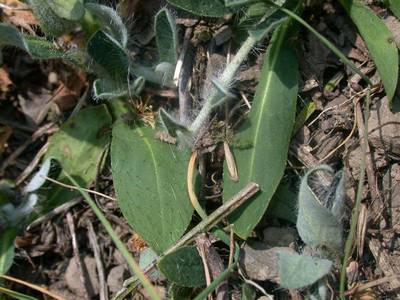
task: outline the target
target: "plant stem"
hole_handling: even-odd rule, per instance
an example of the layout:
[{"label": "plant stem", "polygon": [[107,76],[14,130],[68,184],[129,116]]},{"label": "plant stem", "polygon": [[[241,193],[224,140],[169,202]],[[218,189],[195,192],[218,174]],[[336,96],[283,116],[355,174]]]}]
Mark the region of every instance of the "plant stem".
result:
[{"label": "plant stem", "polygon": [[149,295],[150,299],[155,300],[161,300],[161,299],[156,290],[139,266],[135,261],[124,244],[113,230],[111,225],[96,204],[90,197],[88,193],[82,189],[74,179],[68,174],[64,171],[65,176],[69,179],[72,184],[76,187],[87,202],[100,221],[101,222],[112,239],[115,245],[121,253],[128,264],[132,271],[137,277],[145,288]]},{"label": "plant stem", "polygon": [[329,49],[337,56],[340,57],[338,58],[355,72],[370,85],[372,85],[371,81],[370,80],[366,75],[362,73],[360,69],[356,67],[356,65],[347,58],[337,47],[326,38],[315,30],[315,29],[295,13],[283,7],[279,7],[280,10],[285,13],[289,16],[294,19],[306,28],[311,32]]},{"label": "plant stem", "polygon": [[[223,86],[228,88],[234,77],[238,69],[243,62],[247,57],[249,53],[254,46],[259,40],[253,37],[254,36],[249,35],[246,40],[242,45],[231,62],[227,65],[219,80]],[[200,111],[198,115],[190,127],[190,131],[194,132],[195,134],[198,133],[201,128],[206,121],[213,109],[215,103],[219,101],[223,97],[224,97],[218,89],[213,88],[211,94]]]},{"label": "plant stem", "polygon": [[360,173],[359,178],[356,198],[355,205],[353,209],[353,213],[351,218],[350,229],[348,237],[345,244],[344,255],[340,275],[340,299],[345,300],[345,292],[346,272],[347,262],[351,254],[354,239],[357,227],[364,185],[365,170],[367,150],[368,136],[368,123],[367,121],[369,117],[370,90],[370,89],[367,90],[365,108],[364,115],[365,123],[364,134],[361,145],[363,154],[362,155],[362,160],[360,166]]}]

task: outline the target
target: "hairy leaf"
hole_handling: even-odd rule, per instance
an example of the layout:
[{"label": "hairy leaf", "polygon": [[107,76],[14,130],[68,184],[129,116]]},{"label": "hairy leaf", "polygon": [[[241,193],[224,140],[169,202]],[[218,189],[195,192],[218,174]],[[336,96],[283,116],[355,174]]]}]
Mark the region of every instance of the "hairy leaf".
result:
[{"label": "hairy leaf", "polygon": [[113,126],[113,136],[111,148],[111,162],[116,193],[122,212],[129,223],[138,234],[158,253],[164,251],[181,237],[189,224],[193,211],[186,194],[185,182],[188,153],[182,152],[169,144],[163,143],[154,138],[155,133],[154,129],[137,126],[130,126],[130,122],[119,118]]},{"label": "hairy leaf", "polygon": [[223,2],[219,0],[199,0],[195,1],[191,0],[167,0],[167,2],[174,6],[189,12],[193,14],[201,16],[216,17],[221,17],[227,14],[232,12],[230,9],[226,8]]},{"label": "hairy leaf", "polygon": [[13,228],[6,228],[0,232],[0,275],[7,273],[13,262],[14,256],[14,240],[17,235],[17,231]]},{"label": "hairy leaf", "polygon": [[237,209],[229,220],[234,226],[235,232],[242,238],[247,238],[250,233],[260,220],[266,210],[271,199],[283,175],[286,163],[286,158],[295,116],[298,82],[297,60],[293,52],[293,46],[291,42],[290,22],[285,22],[274,33],[267,52],[249,118],[238,133],[236,137],[236,147],[233,152],[235,156],[239,177],[239,182],[232,182],[226,175],[226,169],[224,173],[224,202],[234,195],[246,184],[251,181],[259,183],[261,190],[255,197]]},{"label": "hairy leaf", "polygon": [[376,66],[382,80],[389,101],[391,101],[395,93],[398,80],[398,51],[392,34],[383,22],[367,7],[357,0],[341,0],[339,1],[346,10],[360,33],[366,44],[370,54]]},{"label": "hairy leaf", "polygon": [[[78,181],[80,186],[87,187],[94,180],[99,168],[104,150],[110,139],[110,133],[111,117],[105,105],[100,105],[81,110],[62,124],[59,131],[50,138],[50,145],[45,158],[54,158],[59,162],[64,170]],[[53,207],[69,200],[79,193],[66,190],[65,188],[55,186],[49,191],[46,206]],[[69,181],[61,174],[58,180],[69,184]]]},{"label": "hairy leaf", "polygon": [[322,259],[303,254],[301,255],[293,253],[283,252],[278,254],[279,258],[278,262],[279,268],[279,272],[280,284],[283,288],[292,289],[296,289],[305,287],[311,285],[324,276],[328,274],[332,266],[332,262],[330,260]]},{"label": "hairy leaf", "polygon": [[89,11],[99,19],[102,25],[102,30],[106,32],[118,42],[123,49],[127,46],[128,36],[128,31],[121,18],[116,11],[111,8],[107,6],[94,3],[86,3],[85,6]]},{"label": "hairy leaf", "polygon": [[117,82],[126,82],[129,69],[129,59],[126,53],[116,41],[110,36],[102,31],[97,31],[92,37],[89,41],[87,47],[88,54],[91,56],[98,66],[102,68],[108,75],[111,79]]},{"label": "hairy leaf", "polygon": [[166,278],[172,282],[181,286],[191,287],[195,287],[205,285],[205,278],[203,264],[196,247],[192,246],[184,246],[162,258],[158,264],[159,270],[163,273]]},{"label": "hairy leaf", "polygon": [[175,22],[171,14],[166,8],[160,10],[155,17],[155,22],[154,26],[155,28],[156,40],[159,56],[161,62],[167,62],[174,66],[175,66],[177,59],[177,47],[176,26]]},{"label": "hairy leaf", "polygon": [[[341,224],[343,203],[343,182],[341,179],[336,187],[334,184],[329,191],[323,193],[323,199],[317,198],[310,186],[310,181],[309,177],[314,173],[320,171],[325,171],[332,173],[332,169],[326,166],[321,166],[312,169],[306,173],[302,179],[299,191],[298,214],[296,225],[300,236],[305,243],[313,248],[322,247],[332,251],[340,251],[343,243],[343,229]],[[317,181],[313,185],[316,190],[322,189],[321,183]]]},{"label": "hairy leaf", "polygon": [[84,16],[85,10],[82,0],[45,0],[48,5],[54,12],[56,14],[60,17],[69,20],[74,21],[78,21]]},{"label": "hairy leaf", "polygon": [[0,23],[0,46],[12,46],[17,47],[25,51],[33,57],[36,58],[43,59],[58,58],[63,57],[64,52],[58,49],[51,43],[43,39],[31,36],[26,36],[22,34],[18,29],[12,26],[6,24]]},{"label": "hairy leaf", "polygon": [[74,22],[61,17],[55,13],[46,0],[27,0],[33,11],[35,16],[38,20],[40,24],[42,30],[48,35],[55,36],[57,37],[67,32],[72,30],[77,24]]}]

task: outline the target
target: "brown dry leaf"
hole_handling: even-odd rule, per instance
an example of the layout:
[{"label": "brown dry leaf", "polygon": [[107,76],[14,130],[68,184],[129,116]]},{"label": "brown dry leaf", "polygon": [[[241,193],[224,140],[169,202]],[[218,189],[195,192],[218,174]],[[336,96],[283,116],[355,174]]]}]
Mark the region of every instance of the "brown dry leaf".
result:
[{"label": "brown dry leaf", "polygon": [[17,0],[2,0],[1,2],[12,9],[7,8],[3,9],[4,15],[4,21],[5,21],[18,27],[22,27],[32,34],[35,34],[31,27],[38,25],[38,22],[34,16],[32,12],[27,6],[27,5]]},{"label": "brown dry leaf", "polygon": [[7,71],[6,67],[1,67],[0,70],[0,90],[1,92],[5,92],[9,91],[9,87],[14,83],[10,80],[8,70]]},{"label": "brown dry leaf", "polygon": [[12,129],[9,126],[5,125],[0,125],[0,155],[2,154],[6,146],[6,144],[12,133]]},{"label": "brown dry leaf", "polygon": [[130,248],[140,252],[142,252],[147,246],[146,242],[136,233],[135,232],[128,242],[128,244]]}]

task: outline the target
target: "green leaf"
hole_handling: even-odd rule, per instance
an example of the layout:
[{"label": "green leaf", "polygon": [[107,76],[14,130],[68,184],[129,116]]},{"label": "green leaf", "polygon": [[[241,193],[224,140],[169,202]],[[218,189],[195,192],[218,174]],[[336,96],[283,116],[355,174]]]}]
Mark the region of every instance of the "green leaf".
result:
[{"label": "green leaf", "polygon": [[163,273],[166,278],[172,282],[181,286],[188,287],[194,287],[206,285],[203,264],[196,247],[192,246],[184,246],[162,258],[158,264],[159,270]]},{"label": "green leaf", "polygon": [[129,223],[133,228],[157,253],[161,253],[176,242],[182,235],[186,229],[191,219],[193,209],[187,196],[185,183],[187,163],[189,158],[188,153],[177,149],[173,146],[154,139],[155,130],[149,128],[136,126],[132,127],[126,124],[121,118],[114,123],[111,150],[111,160],[115,190],[121,210]]},{"label": "green leaf", "polygon": [[356,26],[366,44],[370,54],[376,66],[382,80],[389,101],[391,101],[395,93],[398,80],[398,51],[392,34],[383,22],[367,7],[357,0],[340,0],[340,2],[347,12]]},{"label": "green leaf", "polygon": [[237,209],[232,215],[230,222],[234,224],[234,231],[242,238],[247,238],[250,233],[260,220],[267,208],[284,172],[289,143],[294,123],[298,85],[298,67],[296,58],[292,50],[295,48],[291,44],[289,21],[279,27],[274,33],[267,52],[249,118],[235,138],[240,146],[234,150],[239,177],[239,182],[233,182],[226,175],[224,181],[224,202],[234,195],[246,184],[251,181],[259,183],[261,190],[255,197]]},{"label": "green leaf", "polygon": [[40,24],[41,29],[48,35],[54,36],[56,37],[60,36],[65,33],[72,30],[77,24],[75,22],[62,18],[53,11],[49,4],[46,0],[27,0],[30,5],[36,18],[37,18]]},{"label": "green leaf", "polygon": [[13,228],[7,228],[3,230],[2,230],[0,234],[0,275],[6,274],[11,266],[13,262],[14,256],[14,241],[17,234],[16,230]]},{"label": "green leaf", "polygon": [[12,298],[20,300],[38,300],[38,298],[37,298],[20,293],[6,288],[1,286],[0,287],[0,295],[3,294],[4,294]]},{"label": "green leaf", "polygon": [[54,45],[46,40],[31,36],[27,36],[20,33],[18,29],[12,26],[6,24],[0,23],[0,46],[12,46],[17,47],[25,51],[33,57],[36,58],[42,59],[59,58],[63,56],[65,52],[54,47]]},{"label": "green leaf", "polygon": [[127,46],[128,38],[128,31],[121,18],[116,11],[111,8],[107,6],[94,3],[86,3],[85,6],[89,11],[99,19],[102,25],[102,30],[107,33],[119,43],[122,48],[124,48]]},{"label": "green leaf", "polygon": [[297,212],[297,195],[290,190],[288,184],[282,182],[278,187],[275,193],[272,198],[267,210],[267,216],[272,217],[279,218],[290,222],[294,224],[296,223],[297,217],[296,210]]},{"label": "green leaf", "polygon": [[162,128],[167,131],[169,135],[173,137],[177,137],[177,132],[187,133],[189,131],[186,127],[173,117],[166,111],[162,108],[161,108],[158,113],[158,120]]},{"label": "green leaf", "polygon": [[227,8],[226,8],[223,2],[219,0],[199,0],[195,1],[191,0],[167,0],[168,3],[179,8],[189,12],[195,15],[211,17],[221,17],[227,14],[233,11]]},{"label": "green leaf", "polygon": [[110,36],[102,31],[97,31],[88,42],[87,49],[88,54],[91,56],[98,66],[109,75],[111,79],[117,82],[126,82],[129,69],[129,59],[126,53],[116,41]]},{"label": "green leaf", "polygon": [[278,254],[279,258],[278,262],[279,268],[279,273],[280,283],[281,287],[289,289],[296,289],[305,287],[311,285],[324,276],[328,274],[332,266],[332,262],[330,260],[322,259],[303,254],[302,255],[291,253],[286,252],[282,252]]},{"label": "green leaf", "polygon": [[389,2],[389,7],[390,9],[397,18],[400,19],[400,1],[396,0],[391,0],[387,1]]},{"label": "green leaf", "polygon": [[308,182],[313,182],[313,186],[317,191],[321,191],[324,187],[321,183],[315,180],[311,181],[309,178],[312,174],[319,171],[323,171],[333,173],[332,169],[326,166],[319,166],[308,171],[302,179],[299,191],[298,213],[296,226],[302,240],[309,246],[313,247],[314,249],[322,247],[335,252],[340,251],[343,245],[343,230],[341,221],[342,217],[343,199],[343,183],[342,179],[337,186],[333,185],[323,193],[324,198],[317,198],[310,186]]},{"label": "green leaf", "polygon": [[46,0],[46,1],[48,5],[54,12],[56,14],[60,17],[69,20],[74,21],[78,21],[83,18],[85,11],[85,9],[83,5],[82,0]]},{"label": "green leaf", "polygon": [[177,47],[176,26],[175,22],[171,14],[166,8],[160,10],[155,17],[155,25],[154,23],[156,38],[156,42],[160,60],[162,62],[167,62],[175,66],[177,59]]},{"label": "green leaf", "polygon": [[[80,111],[71,117],[61,126],[59,131],[50,138],[50,145],[45,158],[53,158],[57,160],[65,171],[77,180],[80,186],[87,187],[94,180],[99,168],[104,150],[110,139],[110,133],[111,117],[105,105],[100,105],[87,108]],[[57,186],[49,191],[46,205],[52,207],[70,200],[77,195],[77,192],[69,191]],[[70,182],[61,174],[58,180],[66,183]]]},{"label": "green leaf", "polygon": [[242,291],[241,300],[255,300],[256,298],[256,293],[255,291],[249,284],[245,283],[242,286]]},{"label": "green leaf", "polygon": [[[158,258],[158,256],[152,249],[148,247],[140,253],[139,265],[140,269],[144,270],[154,261]],[[153,281],[158,279],[162,277],[161,276],[160,272],[156,269],[149,272],[148,277]]]}]

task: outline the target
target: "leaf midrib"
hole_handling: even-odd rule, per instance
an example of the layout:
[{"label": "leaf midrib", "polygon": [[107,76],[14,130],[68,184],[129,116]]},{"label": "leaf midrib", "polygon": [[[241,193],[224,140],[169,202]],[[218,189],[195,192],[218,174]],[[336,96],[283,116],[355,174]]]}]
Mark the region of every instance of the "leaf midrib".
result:
[{"label": "leaf midrib", "polygon": [[[257,145],[258,137],[259,129],[260,131],[262,117],[264,113],[264,108],[266,104],[266,99],[265,99],[269,91],[269,88],[272,83],[272,78],[273,72],[270,71],[272,70],[275,65],[280,52],[276,51],[275,50],[276,53],[272,58],[270,66],[268,75],[266,81],[267,81],[265,89],[266,93],[264,93],[263,97],[262,95],[263,101],[259,110],[259,116],[257,120],[257,125],[255,128],[255,133],[253,139],[253,147],[251,159],[250,163],[250,167],[248,175],[248,181],[253,180],[256,178],[252,178],[254,168],[255,160],[255,150]],[[284,27],[282,34],[279,35],[279,38],[274,49],[271,50],[279,49],[280,48],[282,43],[283,43],[283,38],[286,36],[285,31],[286,31],[288,27],[286,27],[285,29]]]}]

